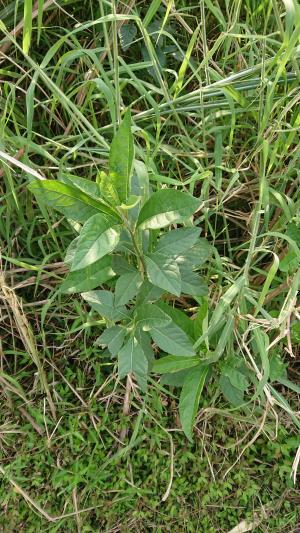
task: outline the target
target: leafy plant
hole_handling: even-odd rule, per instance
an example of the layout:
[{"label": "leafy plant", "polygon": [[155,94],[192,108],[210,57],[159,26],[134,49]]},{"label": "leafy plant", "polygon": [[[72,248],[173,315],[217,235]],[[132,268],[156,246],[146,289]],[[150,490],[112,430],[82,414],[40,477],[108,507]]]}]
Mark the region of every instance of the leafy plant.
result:
[{"label": "leafy plant", "polygon": [[[146,178],[137,174],[134,163],[134,141],[131,129],[131,117],[128,109],[111,144],[108,174],[101,172],[96,183],[70,176],[62,176],[60,181],[50,180],[32,181],[29,187],[38,200],[56,209],[81,226],[78,234],[67,250],[65,261],[69,266],[69,273],[60,288],[61,292],[72,293],[79,292],[88,304],[105,319],[107,327],[97,341],[98,345],[107,347],[112,356],[118,358],[119,379],[132,374],[142,391],[146,391],[148,374],[152,371],[168,375],[187,369],[180,399],[180,414],[184,431],[192,439],[192,427],[208,369],[203,363],[200,349],[195,349],[194,321],[173,304],[184,294],[195,298],[204,297],[207,293],[206,283],[197,271],[210,256],[210,246],[206,240],[200,237],[200,230],[193,221],[193,214],[199,209],[200,201],[188,193],[173,189],[161,188],[153,193]],[[155,360],[154,353],[158,348],[163,356]]]}]

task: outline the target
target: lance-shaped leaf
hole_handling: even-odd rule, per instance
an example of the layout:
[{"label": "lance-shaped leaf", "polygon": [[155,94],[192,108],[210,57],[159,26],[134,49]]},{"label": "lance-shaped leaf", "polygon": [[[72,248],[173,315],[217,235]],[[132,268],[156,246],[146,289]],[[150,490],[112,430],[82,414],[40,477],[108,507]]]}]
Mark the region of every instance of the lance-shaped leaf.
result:
[{"label": "lance-shaped leaf", "polygon": [[176,260],[180,267],[181,265],[191,270],[191,269],[200,267],[207,261],[211,254],[213,249],[207,240],[203,238],[199,238],[196,244],[185,253],[180,253]]},{"label": "lance-shaped leaf", "polygon": [[99,184],[89,179],[83,178],[82,177],[70,174],[63,173],[59,175],[59,179],[64,183],[71,186],[78,188],[89,195],[97,199],[101,196]]},{"label": "lance-shaped leaf", "polygon": [[146,202],[141,209],[138,217],[137,224],[141,229],[157,229],[165,227],[173,223],[182,221],[191,216],[196,211],[199,206],[199,200],[186,193],[172,189],[161,189],[153,194]]},{"label": "lance-shaped leaf", "polygon": [[181,278],[179,268],[175,260],[158,253],[155,253],[150,256],[145,256],[145,260],[147,272],[148,279],[152,284],[180,297],[181,289]]},{"label": "lance-shaped leaf", "polygon": [[154,304],[146,303],[137,307],[136,314],[136,323],[138,327],[145,331],[148,331],[152,328],[156,326],[163,328],[164,327],[171,322],[171,318]]},{"label": "lance-shaped leaf", "polygon": [[130,109],[125,114],[117,133],[113,139],[111,144],[109,160],[109,175],[113,189],[115,190],[119,198],[120,202],[126,204],[130,191],[130,183],[134,154],[134,149],[133,136],[131,130],[131,120]]},{"label": "lance-shaped leaf", "polygon": [[106,329],[101,335],[94,343],[98,346],[107,346],[109,351],[113,356],[117,355],[123,344],[126,332],[126,329],[118,325]]},{"label": "lance-shaped leaf", "polygon": [[150,329],[150,333],[154,342],[158,345],[157,346],[167,353],[177,356],[194,356],[195,353],[192,342],[183,330],[175,324],[171,323],[163,327],[156,326]]},{"label": "lance-shaped leaf", "polygon": [[108,291],[104,290],[96,290],[83,293],[82,292],[82,296],[91,306],[94,309],[102,316],[110,320],[115,321],[125,319],[129,317],[129,312],[124,306],[116,307],[114,303],[114,297],[112,293]]},{"label": "lance-shaped leaf", "polygon": [[137,271],[131,272],[124,274],[118,278],[115,289],[115,304],[118,306],[122,305],[126,305],[130,300],[136,296],[142,283],[142,279],[141,274]]},{"label": "lance-shaped leaf", "polygon": [[196,357],[174,356],[170,355],[154,361],[152,369],[153,372],[161,374],[178,372],[179,371],[191,368],[199,364],[199,357],[195,356]]},{"label": "lance-shaped leaf", "polygon": [[193,227],[189,228],[181,228],[174,230],[168,232],[161,236],[159,240],[155,251],[168,256],[176,256],[185,252],[191,248],[197,241],[199,237],[200,229]]},{"label": "lance-shaped leaf", "polygon": [[90,291],[104,283],[115,276],[115,273],[111,266],[111,257],[105,256],[94,263],[82,269],[71,272],[67,275],[59,289],[61,293],[65,293],[70,294],[74,293]]},{"label": "lance-shaped leaf", "polygon": [[143,390],[145,389],[147,373],[148,371],[148,360],[141,346],[138,342],[136,338],[132,336],[119,352],[118,357],[119,367],[118,367],[120,380],[128,374],[133,373],[137,379],[139,384]]},{"label": "lance-shaped leaf", "polygon": [[197,274],[191,270],[183,266],[179,266],[180,273],[182,282],[182,293],[187,294],[193,296],[203,296],[207,295],[208,291],[207,285],[203,279]]},{"label": "lance-shaped leaf", "polygon": [[113,217],[118,221],[120,221],[119,215],[111,208],[99,200],[96,200],[80,189],[55,180],[37,180],[31,182],[28,187],[31,192],[35,194],[36,198],[42,203],[47,205],[60,212],[69,218],[79,222],[84,222],[92,216],[98,213],[104,213]]},{"label": "lance-shaped leaf", "polygon": [[208,366],[202,364],[197,367],[191,368],[188,372],[184,382],[180,397],[179,406],[179,410],[180,418],[183,430],[188,439],[191,441],[193,440],[192,431],[194,422],[197,414],[200,398],[205,382],[208,371]]},{"label": "lance-shaped leaf", "polygon": [[120,230],[115,225],[115,220],[110,217],[107,217],[99,213],[89,218],[82,228],[77,245],[72,264],[71,271],[79,270],[95,262],[111,252],[112,252],[118,243],[120,234]]}]

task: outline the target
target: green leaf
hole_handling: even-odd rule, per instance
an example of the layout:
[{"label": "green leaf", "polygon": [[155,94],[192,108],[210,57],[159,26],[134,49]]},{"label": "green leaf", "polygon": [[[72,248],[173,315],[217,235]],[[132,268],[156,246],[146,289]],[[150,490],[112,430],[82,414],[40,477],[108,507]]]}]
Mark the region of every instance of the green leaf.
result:
[{"label": "green leaf", "polygon": [[75,253],[71,269],[71,271],[79,270],[95,262],[110,253],[111,253],[118,243],[120,234],[120,230],[111,226],[115,224],[115,219],[107,217],[99,213],[89,218],[82,228]]},{"label": "green leaf", "polygon": [[146,279],[147,280],[144,280],[138,292],[136,301],[136,305],[140,305],[144,303],[145,302],[149,302],[158,300],[163,292],[163,290],[158,287],[155,286]]},{"label": "green leaf", "polygon": [[222,393],[225,399],[226,400],[235,407],[237,407],[243,404],[244,402],[244,392],[239,389],[234,387],[228,377],[224,375],[221,375],[219,379],[219,386]]},{"label": "green leaf", "polygon": [[173,373],[199,365],[199,356],[192,357],[178,356],[174,356],[170,355],[154,361],[152,369],[153,372],[161,374],[169,373]]},{"label": "green leaf", "polygon": [[170,317],[175,324],[179,327],[192,339],[194,338],[194,321],[183,311],[177,308],[170,305],[163,301],[160,301],[155,304]]},{"label": "green leaf", "polygon": [[77,246],[79,238],[79,236],[72,241],[71,242],[68,247],[65,255],[64,262],[66,264],[69,266],[72,264]]},{"label": "green leaf", "polygon": [[158,253],[155,253],[150,256],[145,256],[145,260],[148,278],[151,283],[175,295],[180,296],[181,290],[181,281],[179,268],[177,264],[174,260],[163,255]]},{"label": "green leaf", "polygon": [[128,310],[124,306],[116,307],[114,304],[114,298],[113,293],[105,290],[96,290],[83,293],[82,292],[82,296],[91,306],[94,309],[102,316],[110,320],[116,321],[129,318],[129,314]]},{"label": "green leaf", "polygon": [[199,238],[197,243],[190,249],[187,254],[182,254],[175,259],[181,267],[181,265],[190,270],[201,267],[208,259],[210,257],[212,248],[206,239]]},{"label": "green leaf", "polygon": [[173,223],[182,221],[188,218],[196,211],[199,206],[199,200],[186,193],[173,189],[161,189],[153,194],[141,209],[138,217],[137,224],[141,229],[157,229],[165,227]]},{"label": "green leaf", "polygon": [[172,387],[182,387],[190,369],[186,369],[175,373],[171,373],[162,375],[160,382],[162,385],[168,385]]},{"label": "green leaf", "polygon": [[23,30],[23,53],[28,54],[30,46],[31,41],[32,25],[32,0],[24,0],[24,9]]},{"label": "green leaf", "polygon": [[106,199],[109,204],[113,205],[117,205],[119,204],[119,200],[118,195],[112,183],[111,178],[111,177],[107,175],[104,171],[100,171],[100,172],[97,176],[97,180],[100,186],[100,192],[102,197]]},{"label": "green leaf", "polygon": [[105,256],[91,265],[80,270],[70,272],[64,280],[59,290],[62,293],[69,294],[90,291],[104,283],[115,276],[115,273],[111,266],[111,259],[109,256]]},{"label": "green leaf", "polygon": [[157,346],[167,353],[177,356],[194,356],[195,352],[191,341],[184,331],[175,324],[171,323],[163,327],[156,326],[151,328],[150,333],[154,342],[158,345]]},{"label": "green leaf", "polygon": [[34,193],[38,200],[43,203],[62,213],[69,218],[79,222],[84,222],[92,216],[100,212],[110,215],[116,219],[116,221],[121,221],[117,213],[100,201],[93,198],[78,188],[62,183],[56,180],[37,180],[31,182],[28,187],[31,192]]},{"label": "green leaf", "polygon": [[94,343],[98,346],[107,346],[110,353],[114,356],[116,356],[121,348],[125,339],[126,331],[123,327],[117,325],[106,329]]},{"label": "green leaf", "polygon": [[181,292],[193,296],[205,296],[208,292],[208,288],[205,282],[202,277],[201,277],[191,270],[182,266],[179,267],[182,283],[181,288]]},{"label": "green leaf", "polygon": [[78,188],[85,193],[97,199],[101,196],[99,184],[95,182],[75,175],[63,173],[59,175],[59,180],[67,185]]},{"label": "green leaf", "polygon": [[154,360],[154,352],[152,348],[152,341],[150,336],[149,333],[144,331],[139,328],[137,328],[135,332],[135,337],[142,348],[147,358],[148,362],[148,372],[151,368]]},{"label": "green leaf", "polygon": [[191,228],[182,228],[170,231],[161,236],[159,240],[155,251],[163,254],[169,256],[176,256],[185,252],[191,248],[197,241],[199,237],[200,229],[193,227]]},{"label": "green leaf", "polygon": [[287,377],[287,373],[286,366],[282,360],[281,359],[279,355],[275,354],[271,357],[270,362],[270,369],[269,378],[271,382],[280,380],[281,378],[286,379]]},{"label": "green leaf", "polygon": [[128,263],[128,262],[124,257],[120,255],[114,254],[112,258],[112,266],[117,275],[122,275],[131,272],[135,272],[136,270],[134,266]]},{"label": "green leaf", "polygon": [[246,376],[237,369],[231,366],[224,364],[226,365],[222,365],[221,371],[222,375],[223,375],[228,378],[232,386],[241,391],[242,392],[246,391],[249,385],[248,378],[247,380]]},{"label": "green leaf", "polygon": [[119,306],[127,304],[131,300],[135,297],[142,283],[142,279],[141,274],[137,271],[124,274],[118,278],[115,289],[115,304]]},{"label": "green leaf", "polygon": [[179,413],[183,431],[187,437],[191,442],[193,441],[192,428],[197,414],[200,398],[205,382],[208,371],[208,366],[202,364],[197,367],[190,369],[185,379],[180,397],[179,406]]},{"label": "green leaf", "polygon": [[135,38],[137,34],[137,27],[135,23],[131,22],[124,24],[120,27],[120,28],[118,32],[120,41],[121,47],[124,51],[128,49],[135,39]]},{"label": "green leaf", "polygon": [[130,110],[128,109],[120,126],[117,133],[111,143],[109,162],[109,172],[112,185],[118,195],[120,202],[126,204],[130,189],[130,183],[134,154],[133,136],[131,130],[131,119]]},{"label": "green leaf", "polygon": [[135,337],[131,337],[121,350],[120,350],[118,355],[119,369],[119,378],[121,379],[128,374],[133,373],[136,377],[143,390],[145,390],[146,378],[148,370],[148,361],[146,356],[141,346]]},{"label": "green leaf", "polygon": [[136,311],[136,323],[142,330],[147,331],[156,326],[164,327],[171,322],[170,317],[166,314],[154,304],[147,303],[139,306]]}]

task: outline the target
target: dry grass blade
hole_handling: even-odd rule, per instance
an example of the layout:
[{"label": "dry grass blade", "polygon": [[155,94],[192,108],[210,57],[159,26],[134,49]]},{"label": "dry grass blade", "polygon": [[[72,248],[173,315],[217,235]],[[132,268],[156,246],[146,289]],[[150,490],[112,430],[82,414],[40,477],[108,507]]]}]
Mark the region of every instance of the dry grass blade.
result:
[{"label": "dry grass blade", "polygon": [[56,419],[56,410],[52,399],[47,380],[36,346],[33,333],[29,323],[22,309],[22,305],[14,291],[6,283],[3,272],[0,272],[0,295],[5,304],[6,304],[12,313],[14,318],[14,321],[24,346],[38,370],[38,375],[43,391],[46,393],[49,405],[53,418]]}]

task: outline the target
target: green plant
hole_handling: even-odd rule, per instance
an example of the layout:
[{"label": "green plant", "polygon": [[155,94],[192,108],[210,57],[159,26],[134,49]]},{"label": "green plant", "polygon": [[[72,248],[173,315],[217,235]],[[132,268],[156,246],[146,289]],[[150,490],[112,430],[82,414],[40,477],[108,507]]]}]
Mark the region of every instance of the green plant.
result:
[{"label": "green plant", "polygon": [[[80,292],[85,301],[106,320],[106,328],[97,341],[97,345],[106,346],[113,357],[117,357],[119,378],[133,375],[142,391],[146,390],[148,373],[152,370],[164,374],[186,370],[180,401],[180,414],[184,431],[192,439],[192,427],[209,367],[203,364],[202,350],[194,348],[195,336],[194,321],[184,312],[174,306],[174,301],[184,294],[198,300],[207,294],[207,285],[201,276],[196,272],[207,260],[211,252],[210,244],[200,236],[200,228],[193,222],[193,214],[200,208],[200,201],[186,192],[165,188],[152,192],[147,177],[147,169],[141,161],[134,162],[134,141],[131,129],[131,118],[128,110],[111,144],[109,160],[109,173],[99,172],[96,182],[68,175],[62,175],[60,180],[32,181],[29,187],[39,201],[55,208],[74,222],[79,233],[68,249],[65,259],[71,270],[59,290],[68,293]],[[154,361],[153,343],[167,355]],[[101,285],[101,290],[92,290]]]}]

